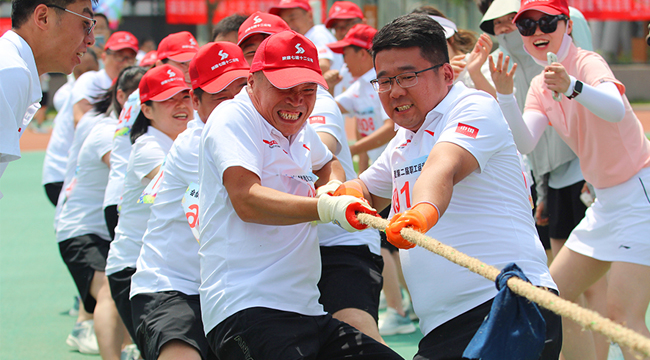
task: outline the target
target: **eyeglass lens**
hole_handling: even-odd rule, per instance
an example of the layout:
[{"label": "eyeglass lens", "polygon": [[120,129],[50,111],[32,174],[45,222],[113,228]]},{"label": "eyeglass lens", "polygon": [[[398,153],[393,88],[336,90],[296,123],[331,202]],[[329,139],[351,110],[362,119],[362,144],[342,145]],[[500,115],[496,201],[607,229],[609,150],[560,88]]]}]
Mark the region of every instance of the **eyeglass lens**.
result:
[{"label": "eyeglass lens", "polygon": [[535,32],[538,25],[540,29],[543,33],[551,33],[555,31],[557,27],[559,21],[566,17],[559,15],[554,16],[550,15],[546,15],[537,20],[534,20],[529,18],[519,19],[516,23],[517,28],[522,36],[532,36]]}]

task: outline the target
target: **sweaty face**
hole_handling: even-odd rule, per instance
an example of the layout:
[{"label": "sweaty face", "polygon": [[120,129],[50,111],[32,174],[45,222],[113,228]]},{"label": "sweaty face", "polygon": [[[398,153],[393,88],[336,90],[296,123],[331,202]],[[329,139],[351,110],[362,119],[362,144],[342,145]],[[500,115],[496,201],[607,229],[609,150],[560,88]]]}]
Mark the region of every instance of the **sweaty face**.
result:
[{"label": "sweaty face", "polygon": [[513,31],[517,30],[516,25],[512,23],[512,19],[513,20],[516,13],[511,13],[493,20],[493,24],[494,30],[495,35],[507,34]]},{"label": "sweaty face", "polygon": [[[453,81],[453,70],[449,64],[445,63],[444,65],[434,70],[425,71],[417,75],[418,84],[404,89],[393,80],[391,90],[379,94],[383,107],[389,117],[398,125],[413,131],[417,131],[424,121],[427,114],[446,96]],[[419,47],[397,48],[379,51],[375,58],[375,67],[377,74],[377,78],[397,76],[406,72],[413,72],[423,70],[439,64],[433,64],[421,56]]]},{"label": "sweaty face", "polygon": [[[74,67],[80,64],[88,46],[92,46],[95,43],[94,32],[88,35],[87,30],[90,26],[90,22],[81,17],[74,14],[51,7],[47,11],[52,14],[53,26],[49,28],[47,36],[52,40],[48,42],[53,50],[47,60],[47,64],[43,68],[48,72],[59,72],[67,74],[71,73]],[[92,6],[90,0],[79,0],[65,7],[67,9],[81,15],[91,18],[93,17]]]},{"label": "sweaty face", "polygon": [[158,102],[154,101],[150,107],[142,103],[142,110],[145,115],[150,121],[152,126],[165,134],[171,138],[174,139],[187,128],[187,122],[193,118],[192,103],[190,97],[189,90],[185,90],[178,93],[169,99]]},{"label": "sweaty face", "polygon": [[195,109],[198,113],[201,120],[205,123],[212,112],[219,104],[226,100],[232,99],[236,95],[237,95],[246,84],[247,80],[246,78],[240,78],[235,80],[223,90],[217,93],[213,94],[205,92],[198,98],[192,91],[192,103]]},{"label": "sweaty face", "polygon": [[[523,40],[524,46],[532,56],[545,62],[547,58],[547,52],[552,52],[557,54],[561,46],[564,35],[567,31],[567,25],[569,35],[572,28],[572,23],[569,19],[568,25],[566,21],[559,21],[555,31],[547,34],[542,32],[537,25],[535,32],[532,36],[522,36]],[[548,14],[535,10],[531,10],[524,12],[521,16],[521,18],[529,18],[535,20],[539,20],[542,16],[546,16]]]},{"label": "sweaty face", "polygon": [[255,107],[265,120],[279,131],[286,137],[296,134],[300,130],[312,111],[316,102],[317,85],[313,83],[302,84],[288,89],[279,89],[273,86],[262,72],[260,71],[249,75],[248,82],[248,92]]},{"label": "sweaty face", "polygon": [[279,15],[289,26],[293,30],[303,35],[313,27],[312,12],[308,12],[301,8],[292,8],[290,9],[284,9],[280,11]]},{"label": "sweaty face", "polygon": [[251,65],[256,51],[261,43],[270,35],[266,34],[254,34],[243,41],[240,45],[240,47],[248,64]]}]

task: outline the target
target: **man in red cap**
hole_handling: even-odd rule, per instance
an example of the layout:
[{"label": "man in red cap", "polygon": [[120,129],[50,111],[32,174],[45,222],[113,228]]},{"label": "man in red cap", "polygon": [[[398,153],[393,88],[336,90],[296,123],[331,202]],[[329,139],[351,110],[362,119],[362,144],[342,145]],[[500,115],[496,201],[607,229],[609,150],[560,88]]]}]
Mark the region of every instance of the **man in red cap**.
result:
[{"label": "man in red cap", "polygon": [[264,39],[273,34],[290,29],[287,23],[281,18],[279,16],[261,12],[258,11],[249,16],[242,24],[239,29],[237,45],[239,45],[243,52],[246,60],[249,64],[252,63],[253,58],[257,49]]},{"label": "man in red cap", "polygon": [[329,11],[328,17],[325,22],[325,27],[329,29],[333,29],[335,37],[339,41],[343,39],[350,29],[357,24],[365,23],[365,19],[362,11],[357,4],[350,1],[335,1]]},{"label": "man in red cap", "polygon": [[[143,245],[137,264],[137,270],[131,279],[131,306],[137,335],[135,340],[146,359],[162,359],[166,358],[185,359],[214,359],[214,355],[204,335],[199,300],[200,273],[198,253],[199,245],[193,233],[196,225],[196,215],[188,201],[197,198],[198,182],[199,144],[204,125],[213,109],[222,102],[233,98],[246,84],[249,68],[240,49],[234,43],[218,42],[203,46],[190,63],[190,74],[192,81],[192,104],[200,117],[189,122],[186,130],[176,138],[161,169],[164,173],[157,190],[156,201],[151,207],[151,214],[148,229],[143,238]],[[191,221],[188,227],[188,216]]]},{"label": "man in red cap", "polygon": [[182,70],[185,76],[186,82],[190,83],[189,68],[189,63],[198,51],[199,47],[195,37],[190,33],[186,31],[171,34],[161,40],[157,49],[158,59],[161,64],[169,64]]},{"label": "man in red cap", "polygon": [[281,0],[278,4],[270,8],[269,13],[280,16],[289,26],[293,30],[303,35],[313,42],[318,51],[320,67],[323,73],[330,69],[339,70],[343,64],[341,56],[333,53],[327,48],[326,44],[336,41],[336,39],[324,25],[314,25],[312,8],[307,0]]},{"label": "man in red cap", "polygon": [[376,359],[400,359],[390,349],[325,313],[319,302],[320,259],[316,230],[311,221],[334,222],[351,232],[362,228],[353,215],[354,211],[376,213],[363,201],[351,196],[333,197],[325,194],[315,199],[316,187],[344,177],[341,165],[306,123],[315,105],[317,86],[327,86],[319,70],[317,49],[303,36],[291,31],[284,31],[268,38],[260,45],[252,63],[246,91],[218,107],[204,130],[199,156],[200,209],[199,213],[201,273],[200,295],[204,328],[210,345],[220,359],[278,359],[301,358],[327,359],[349,357]]}]

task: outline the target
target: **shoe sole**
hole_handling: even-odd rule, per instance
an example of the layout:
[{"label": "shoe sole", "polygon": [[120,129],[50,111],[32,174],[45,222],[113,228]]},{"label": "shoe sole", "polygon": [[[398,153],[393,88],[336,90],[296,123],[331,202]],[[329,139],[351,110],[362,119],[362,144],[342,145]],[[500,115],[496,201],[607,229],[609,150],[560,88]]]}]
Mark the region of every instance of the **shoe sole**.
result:
[{"label": "shoe sole", "polygon": [[387,331],[380,331],[380,335],[383,336],[388,336],[400,334],[409,334],[414,332],[418,329],[412,324],[408,324],[410,325],[404,325],[397,328],[393,331],[385,332]]},{"label": "shoe sole", "polygon": [[74,337],[70,334],[69,334],[66,340],[66,344],[73,348],[75,350],[79,351],[80,353],[87,354],[92,354],[96,355],[99,354],[99,351],[94,349],[89,349],[85,347],[80,344],[76,337]]}]

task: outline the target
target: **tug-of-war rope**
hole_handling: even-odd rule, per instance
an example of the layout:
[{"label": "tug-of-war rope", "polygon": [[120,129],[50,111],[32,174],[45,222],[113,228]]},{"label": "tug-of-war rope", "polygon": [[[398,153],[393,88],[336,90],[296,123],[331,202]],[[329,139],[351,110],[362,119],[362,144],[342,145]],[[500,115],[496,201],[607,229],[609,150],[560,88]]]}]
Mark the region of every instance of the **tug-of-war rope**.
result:
[{"label": "tug-of-war rope", "polygon": [[[578,305],[537,287],[516,277],[511,277],[507,282],[508,287],[514,292],[563,317],[573,320],[584,328],[601,333],[620,346],[624,346],[636,352],[637,358],[650,357],[650,340],[634,331],[603,317],[596,312],[583,308]],[[474,272],[494,282],[500,273],[498,269],[490,265],[486,264],[434,239],[412,229],[406,227],[400,232],[403,238]],[[384,231],[390,221],[360,212],[357,217],[360,222],[376,229]]]}]

